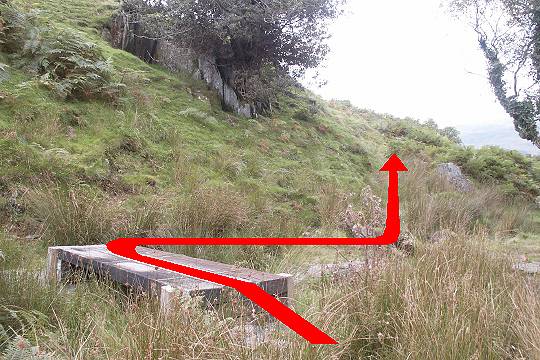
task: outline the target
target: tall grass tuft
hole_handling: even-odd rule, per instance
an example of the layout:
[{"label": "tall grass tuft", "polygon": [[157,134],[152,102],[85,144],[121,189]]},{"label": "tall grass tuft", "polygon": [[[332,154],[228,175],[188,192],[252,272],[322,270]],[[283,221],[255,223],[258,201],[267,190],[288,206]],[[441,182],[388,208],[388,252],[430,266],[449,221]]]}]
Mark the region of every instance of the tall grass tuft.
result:
[{"label": "tall grass tuft", "polygon": [[174,204],[171,214],[170,224],[176,236],[203,237],[218,237],[233,234],[241,229],[247,224],[249,207],[245,198],[242,194],[230,187],[226,186],[213,187],[207,186],[205,187],[200,187],[187,197],[178,199],[178,203]]},{"label": "tall grass tuft", "polygon": [[0,309],[15,311],[26,320],[22,322],[0,316],[0,325],[12,327],[11,336],[22,335],[45,351],[63,358],[152,359],[368,359],[535,359],[540,357],[540,290],[535,280],[513,270],[505,258],[487,250],[483,239],[455,240],[419,246],[414,256],[405,257],[380,253],[371,266],[340,280],[322,279],[300,284],[290,304],[306,318],[339,341],[338,346],[313,346],[283,326],[271,324],[258,330],[266,334],[262,343],[253,342],[255,324],[250,317],[230,317],[231,311],[207,312],[194,301],[180,302],[168,318],[161,314],[156,303],[149,298],[127,296],[116,288],[93,281],[81,283],[71,292],[44,285],[37,277],[25,272],[0,273]]},{"label": "tall grass tuft", "polygon": [[318,205],[318,211],[320,222],[322,227],[331,229],[340,227],[343,221],[347,207],[347,195],[334,184],[328,184],[321,189]]},{"label": "tall grass tuft", "polygon": [[29,195],[28,199],[30,206],[30,211],[45,225],[44,238],[49,245],[75,245],[98,244],[108,241],[112,235],[112,218],[107,206],[98,196],[85,193],[84,190],[45,189],[41,191],[32,191]]},{"label": "tall grass tuft", "polygon": [[528,358],[535,359],[540,357],[540,289],[523,276],[513,271],[510,263],[498,255],[488,252],[480,239],[475,242],[462,240],[421,247],[414,258],[384,258],[372,269],[359,273],[348,286],[342,287],[332,296],[341,296],[346,305],[349,332],[355,336],[349,345],[350,358],[421,359],[475,359]]}]

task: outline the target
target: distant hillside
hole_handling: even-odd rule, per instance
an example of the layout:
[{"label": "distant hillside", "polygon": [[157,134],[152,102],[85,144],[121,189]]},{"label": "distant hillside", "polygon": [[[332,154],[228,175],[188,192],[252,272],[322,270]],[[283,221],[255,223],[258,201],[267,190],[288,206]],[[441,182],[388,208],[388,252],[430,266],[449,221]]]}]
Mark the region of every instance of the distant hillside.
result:
[{"label": "distant hillside", "polygon": [[497,145],[507,149],[513,149],[527,154],[536,155],[540,155],[540,150],[529,142],[520,138],[516,133],[510,121],[508,124],[493,123],[488,126],[478,127],[471,127],[461,130],[461,137],[464,144],[479,147],[489,145]]}]

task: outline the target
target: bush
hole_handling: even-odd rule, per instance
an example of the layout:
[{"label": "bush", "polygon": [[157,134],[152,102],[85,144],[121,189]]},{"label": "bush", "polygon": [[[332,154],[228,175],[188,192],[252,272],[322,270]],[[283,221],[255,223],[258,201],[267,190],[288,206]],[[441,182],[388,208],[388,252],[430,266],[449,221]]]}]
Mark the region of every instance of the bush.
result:
[{"label": "bush", "polygon": [[514,196],[522,194],[532,199],[540,194],[540,173],[536,170],[539,166],[538,161],[531,157],[528,157],[516,151],[509,151],[493,146],[488,146],[477,150],[470,148],[454,148],[441,157],[442,160],[454,162],[460,166],[465,173],[480,182],[502,185],[502,188],[508,196]]},{"label": "bush", "polygon": [[[284,78],[292,76],[299,79],[307,69],[316,67],[326,56],[328,49],[326,42],[329,21],[336,18],[341,12],[341,0],[273,1],[269,2],[236,0],[228,1],[224,4],[206,0],[177,0],[164,3],[147,0],[127,0],[122,2],[122,12],[129,24],[136,24],[136,31],[142,31],[140,35],[166,39],[179,46],[191,48],[199,56],[210,56],[214,58],[225,81],[235,88],[236,93],[244,100],[257,105],[268,102],[268,88],[278,91],[283,83],[276,80],[277,74]],[[193,16],[181,16],[177,14],[190,14]]]},{"label": "bush", "polygon": [[389,137],[389,146],[391,151],[403,155],[418,157],[423,156],[428,157],[437,162],[452,162],[458,165],[466,175],[480,183],[491,185],[497,185],[502,192],[508,197],[522,196],[531,200],[540,194],[540,163],[537,158],[524,155],[517,151],[510,151],[494,146],[487,146],[479,149],[469,146],[462,146],[456,143],[458,134],[452,129],[447,128],[441,129],[436,128],[436,124],[430,122],[422,124],[412,119],[394,119],[389,121],[380,130]]},{"label": "bush", "polygon": [[62,99],[84,99],[99,98],[112,101],[117,100],[124,86],[113,81],[113,71],[110,61],[105,59],[96,44],[89,41],[79,33],[72,30],[63,29],[59,30],[48,26],[41,25],[32,14],[22,13],[10,5],[0,5],[0,11],[3,25],[0,29],[0,45],[2,50],[12,55],[15,64],[39,76],[38,81],[51,90]]},{"label": "bush", "polygon": [[439,130],[439,133],[457,144],[461,144],[462,143],[459,132],[456,128],[452,127],[446,127],[444,128]]},{"label": "bush", "polygon": [[382,132],[393,137],[403,138],[403,140],[408,141],[412,140],[425,146],[444,147],[452,147],[461,144],[461,141],[458,130],[452,127],[447,127],[439,129],[436,123],[432,120],[422,123],[416,120],[410,118],[400,119],[391,118],[385,126],[381,128]]}]

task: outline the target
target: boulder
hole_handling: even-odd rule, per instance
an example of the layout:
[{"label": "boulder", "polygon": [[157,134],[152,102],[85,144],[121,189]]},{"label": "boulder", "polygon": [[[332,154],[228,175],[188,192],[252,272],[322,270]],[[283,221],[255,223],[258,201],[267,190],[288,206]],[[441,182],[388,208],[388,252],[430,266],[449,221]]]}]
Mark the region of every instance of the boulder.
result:
[{"label": "boulder", "polygon": [[251,117],[254,115],[252,107],[250,104],[245,104],[241,103],[236,93],[232,87],[224,81],[222,76],[216,64],[215,59],[208,57],[200,57],[198,60],[200,77],[212,88],[217,91],[222,101],[225,108],[238,114],[247,117]]},{"label": "boulder", "polygon": [[445,178],[457,191],[464,192],[469,192],[474,189],[471,181],[466,178],[462,173],[461,169],[456,164],[452,163],[445,163],[438,165],[437,169],[439,174]]}]

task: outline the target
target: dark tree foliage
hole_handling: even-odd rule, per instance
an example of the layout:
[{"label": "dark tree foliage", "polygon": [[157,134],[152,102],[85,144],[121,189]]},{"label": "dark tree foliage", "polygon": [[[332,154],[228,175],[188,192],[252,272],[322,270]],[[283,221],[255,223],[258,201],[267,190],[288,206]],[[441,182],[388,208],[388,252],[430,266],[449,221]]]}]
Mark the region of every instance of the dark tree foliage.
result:
[{"label": "dark tree foliage", "polygon": [[191,49],[201,55],[208,55],[215,59],[224,78],[236,89],[242,89],[240,95],[247,100],[255,100],[277,74],[286,74],[299,78],[306,69],[316,67],[327,56],[328,48],[325,41],[328,37],[327,23],[338,16],[343,0],[171,0],[164,1],[154,0],[124,0],[123,9],[144,26],[153,37],[175,42]]},{"label": "dark tree foliage", "polygon": [[540,123],[540,0],[450,0],[451,8],[455,13],[468,15],[477,34],[480,47],[487,61],[489,79],[498,100],[505,110],[513,119],[515,128],[521,138],[531,141],[535,145],[540,148],[540,135],[538,127]]},{"label": "dark tree foliage", "polygon": [[446,137],[450,140],[458,144],[461,144],[462,142],[460,137],[460,133],[456,128],[452,127],[446,127],[444,128],[439,130],[440,134]]}]

